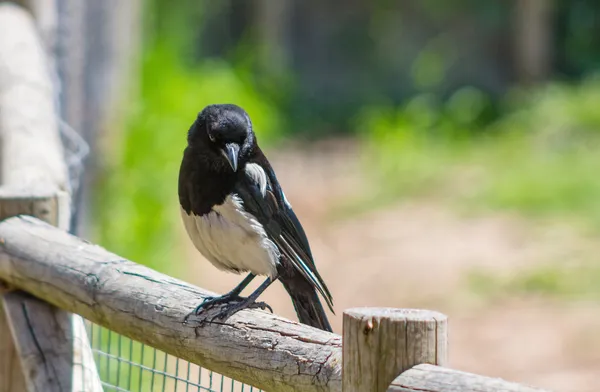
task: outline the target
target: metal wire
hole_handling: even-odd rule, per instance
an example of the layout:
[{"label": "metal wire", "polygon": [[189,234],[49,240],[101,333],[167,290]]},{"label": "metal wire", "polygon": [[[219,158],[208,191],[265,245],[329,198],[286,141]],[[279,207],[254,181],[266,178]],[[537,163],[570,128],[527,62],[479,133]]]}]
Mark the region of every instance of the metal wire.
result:
[{"label": "metal wire", "polygon": [[[115,333],[86,320],[86,327],[103,387],[106,391],[135,391],[144,392],[148,391],[179,392],[206,392],[229,391],[235,392],[248,391],[260,391],[234,380],[199,367],[195,365]],[[122,348],[129,347],[128,351]]]}]

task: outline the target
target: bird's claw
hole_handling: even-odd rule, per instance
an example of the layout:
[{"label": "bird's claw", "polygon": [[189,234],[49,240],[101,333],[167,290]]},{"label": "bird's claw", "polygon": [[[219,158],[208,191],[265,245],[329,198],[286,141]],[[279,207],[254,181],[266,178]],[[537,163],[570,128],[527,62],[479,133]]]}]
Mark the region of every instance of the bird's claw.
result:
[{"label": "bird's claw", "polygon": [[216,297],[205,297],[202,303],[198,305],[195,309],[193,313],[197,315],[201,313],[202,310],[207,310],[212,308],[217,305],[224,304],[234,301],[241,301],[245,299],[239,296],[229,295],[228,294]]},{"label": "bird's claw", "polygon": [[[217,305],[226,303],[230,301],[242,300],[242,298],[238,296],[233,296],[225,294],[221,296],[215,297],[209,296],[205,297],[203,301],[191,312],[185,316],[183,324],[186,324],[191,315],[198,316],[202,313],[211,309]],[[207,320],[204,318],[199,322],[203,323]]]},{"label": "bird's claw", "polygon": [[242,301],[244,302],[232,303],[228,304],[210,321],[217,319],[224,320],[233,315],[241,310],[246,309],[255,309],[268,310],[273,313],[272,307],[265,302],[252,302]]},{"label": "bird's claw", "polygon": [[184,320],[184,324],[186,324],[190,316],[199,316],[212,309],[217,305],[222,304],[223,308],[219,310],[215,315],[211,317],[207,315],[197,320],[198,326],[202,326],[207,322],[212,322],[216,320],[225,320],[241,310],[246,309],[256,309],[267,310],[273,313],[273,308],[265,302],[257,302],[249,298],[237,297],[231,297],[227,299],[221,297],[211,298],[209,297],[194,309],[195,310],[187,315]]}]

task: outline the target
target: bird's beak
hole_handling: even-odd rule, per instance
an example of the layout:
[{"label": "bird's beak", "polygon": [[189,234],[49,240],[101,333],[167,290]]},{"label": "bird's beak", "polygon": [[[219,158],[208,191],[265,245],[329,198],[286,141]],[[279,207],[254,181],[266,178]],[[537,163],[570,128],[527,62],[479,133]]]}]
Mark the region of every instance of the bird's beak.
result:
[{"label": "bird's beak", "polygon": [[223,150],[221,150],[222,153],[228,161],[232,168],[234,172],[237,171],[238,165],[238,163],[239,145],[234,143],[228,143]]}]

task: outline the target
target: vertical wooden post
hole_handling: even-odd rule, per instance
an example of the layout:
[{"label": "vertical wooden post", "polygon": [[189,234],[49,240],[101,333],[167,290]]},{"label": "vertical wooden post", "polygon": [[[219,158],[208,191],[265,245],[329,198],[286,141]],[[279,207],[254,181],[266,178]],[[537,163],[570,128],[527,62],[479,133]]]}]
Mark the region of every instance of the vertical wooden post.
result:
[{"label": "vertical wooden post", "polygon": [[441,313],[425,310],[382,308],[353,308],[345,311],[343,317],[343,392],[383,392],[387,390],[391,382],[402,372],[418,364],[425,363],[444,366],[447,359],[447,317]]},{"label": "vertical wooden post", "polygon": [[0,302],[0,392],[23,392],[27,391],[24,378],[19,359],[12,337],[9,325],[1,301]]},{"label": "vertical wooden post", "polygon": [[[69,182],[60,139],[55,102],[55,89],[49,71],[49,61],[30,14],[20,7],[7,3],[0,3],[0,139],[2,143],[0,151],[0,219],[22,214],[35,216],[64,230],[68,230],[70,221]],[[102,388],[80,316],[63,311],[25,293],[14,291],[8,293],[0,292],[0,304],[3,314],[0,318],[0,348],[10,355],[0,357],[0,379],[11,377],[10,385],[0,384],[0,392],[29,391],[83,391],[100,392]]]}]

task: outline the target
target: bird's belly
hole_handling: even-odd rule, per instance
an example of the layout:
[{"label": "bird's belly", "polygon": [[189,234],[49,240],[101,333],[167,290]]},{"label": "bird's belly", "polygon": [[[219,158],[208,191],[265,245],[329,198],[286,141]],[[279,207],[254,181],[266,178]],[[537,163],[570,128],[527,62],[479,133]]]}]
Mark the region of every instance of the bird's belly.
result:
[{"label": "bird's belly", "polygon": [[279,259],[279,252],[277,247],[267,236],[262,226],[252,215],[244,211],[241,201],[236,197],[229,196],[222,205],[214,207],[211,212],[202,216],[189,215],[181,208],[181,213],[186,230],[190,238],[200,253],[219,269],[235,272],[251,272],[257,275],[266,275],[274,277]]}]

